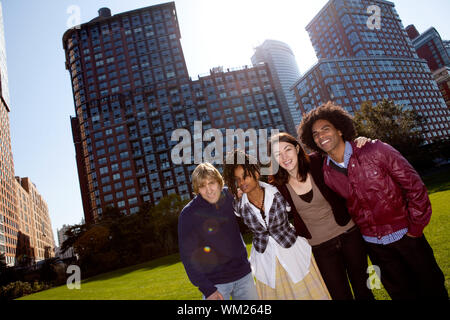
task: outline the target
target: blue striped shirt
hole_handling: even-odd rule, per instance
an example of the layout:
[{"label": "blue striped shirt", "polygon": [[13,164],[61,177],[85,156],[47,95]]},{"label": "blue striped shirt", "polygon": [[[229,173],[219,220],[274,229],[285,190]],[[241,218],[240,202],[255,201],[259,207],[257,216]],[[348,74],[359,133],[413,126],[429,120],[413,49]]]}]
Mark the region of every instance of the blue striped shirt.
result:
[{"label": "blue striped shirt", "polygon": [[380,244],[385,245],[396,242],[397,241],[403,238],[404,235],[408,232],[408,228],[405,228],[384,236],[379,239],[376,237],[365,236],[363,235],[364,240],[367,242],[375,244]]},{"label": "blue striped shirt", "polygon": [[349,161],[353,153],[352,147],[350,143],[347,141],[345,142],[344,161],[344,166],[341,164],[335,161],[329,156],[327,158],[327,165],[329,165],[329,162],[330,160],[340,167],[342,167],[347,168],[348,166]]},{"label": "blue striped shirt", "polygon": [[[375,244],[380,244],[385,245],[396,242],[401,239],[408,232],[408,228],[405,228],[379,238],[377,237],[365,236],[363,234],[363,239],[367,242]],[[327,158],[327,166],[330,160],[340,167],[347,168],[351,157],[353,153],[352,146],[347,140],[345,143],[344,160],[344,166],[341,164],[335,161],[329,156]]]}]

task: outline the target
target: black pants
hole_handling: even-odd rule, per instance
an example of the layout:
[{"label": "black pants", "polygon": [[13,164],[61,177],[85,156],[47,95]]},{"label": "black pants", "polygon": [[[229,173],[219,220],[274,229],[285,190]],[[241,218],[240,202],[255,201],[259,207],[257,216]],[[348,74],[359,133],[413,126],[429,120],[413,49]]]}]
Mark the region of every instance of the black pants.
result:
[{"label": "black pants", "polygon": [[445,285],[445,278],[435,259],[432,249],[424,236],[417,238],[413,238],[405,235],[402,239],[391,244],[385,245],[366,243],[368,250],[369,256],[373,264],[379,266],[381,274],[381,281],[392,299],[443,299],[448,300],[448,295]]},{"label": "black pants", "polygon": [[319,268],[322,276],[333,300],[352,300],[353,296],[349,283],[349,279],[353,290],[356,300],[374,300],[373,294],[367,285],[368,274],[367,273],[368,262],[365,244],[363,239],[357,227],[356,226],[345,233],[321,244],[312,247],[314,257]]}]

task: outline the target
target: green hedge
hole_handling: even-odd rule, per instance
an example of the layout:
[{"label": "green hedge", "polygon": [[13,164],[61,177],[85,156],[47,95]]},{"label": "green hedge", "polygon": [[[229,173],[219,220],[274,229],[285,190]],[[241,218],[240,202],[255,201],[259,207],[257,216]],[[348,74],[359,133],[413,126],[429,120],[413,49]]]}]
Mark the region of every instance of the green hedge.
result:
[{"label": "green hedge", "polygon": [[44,283],[40,283],[36,281],[32,284],[28,282],[17,281],[8,284],[0,288],[0,300],[10,300],[14,299],[30,294],[44,290],[48,289],[52,286]]}]

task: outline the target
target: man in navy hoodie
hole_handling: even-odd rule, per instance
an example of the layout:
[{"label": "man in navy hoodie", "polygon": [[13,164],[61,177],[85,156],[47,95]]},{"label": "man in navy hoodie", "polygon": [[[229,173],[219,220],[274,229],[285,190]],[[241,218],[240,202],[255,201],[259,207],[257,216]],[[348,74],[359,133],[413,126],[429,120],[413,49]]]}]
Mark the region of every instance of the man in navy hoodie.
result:
[{"label": "man in navy hoodie", "polygon": [[258,298],[246,250],[233,209],[233,197],[224,185],[223,178],[215,167],[208,163],[201,163],[194,171],[192,175],[193,190],[196,195],[194,199],[188,203],[179,216],[178,228],[180,257],[190,281],[198,287],[206,300],[220,300],[232,298],[236,300],[254,300]]}]

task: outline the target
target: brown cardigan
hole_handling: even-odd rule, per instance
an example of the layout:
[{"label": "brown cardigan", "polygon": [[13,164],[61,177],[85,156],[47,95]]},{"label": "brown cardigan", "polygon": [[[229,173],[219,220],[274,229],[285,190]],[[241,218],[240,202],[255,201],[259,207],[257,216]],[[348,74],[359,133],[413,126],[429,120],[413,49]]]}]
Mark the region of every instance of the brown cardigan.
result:
[{"label": "brown cardigan", "polygon": [[[315,152],[309,155],[310,161],[310,171],[312,178],[324,197],[330,205],[337,224],[341,226],[345,226],[349,222],[351,218],[348,212],[345,199],[341,197],[333,191],[325,184],[322,168],[323,168],[324,158],[321,154]],[[297,211],[288,189],[286,185],[279,185],[272,183],[274,184],[291,207],[289,215],[293,215],[294,221],[294,226],[296,230],[296,234],[305,238],[311,239],[311,234]]]}]

